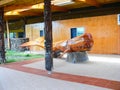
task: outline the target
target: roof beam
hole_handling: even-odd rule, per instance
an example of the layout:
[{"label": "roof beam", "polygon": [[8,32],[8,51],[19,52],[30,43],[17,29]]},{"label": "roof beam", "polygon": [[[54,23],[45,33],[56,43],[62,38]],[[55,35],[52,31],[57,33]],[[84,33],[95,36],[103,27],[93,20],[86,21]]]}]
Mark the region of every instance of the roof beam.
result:
[{"label": "roof beam", "polygon": [[40,16],[41,13],[28,12],[19,12],[21,16],[24,16],[22,17],[27,16],[29,15],[30,16]]},{"label": "roof beam", "polygon": [[90,5],[98,7],[101,5],[95,0],[76,0],[74,1],[79,1],[84,2]]},{"label": "roof beam", "polygon": [[51,5],[52,11],[69,11],[67,9],[59,6],[52,5],[52,7]]},{"label": "roof beam", "polygon": [[31,5],[13,5],[15,6],[10,6],[4,7],[4,11],[7,12],[8,11],[12,11],[18,9],[26,9],[31,7]]},{"label": "roof beam", "polygon": [[13,16],[5,16],[4,18],[5,20],[9,20],[20,19],[21,17],[17,15],[16,17],[15,15],[13,19]]},{"label": "roof beam", "polygon": [[23,4],[34,4],[43,3],[44,0],[14,0],[16,1],[16,5]]},{"label": "roof beam", "polygon": [[16,0],[0,0],[0,7],[2,7],[2,6],[10,4],[14,2]]}]

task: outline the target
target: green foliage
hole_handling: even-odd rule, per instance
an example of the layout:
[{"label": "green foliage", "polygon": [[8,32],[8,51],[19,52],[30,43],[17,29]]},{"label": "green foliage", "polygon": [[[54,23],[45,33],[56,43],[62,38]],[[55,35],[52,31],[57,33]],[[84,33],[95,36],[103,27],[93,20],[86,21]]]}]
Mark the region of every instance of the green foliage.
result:
[{"label": "green foliage", "polygon": [[36,58],[43,58],[45,56],[41,54],[35,54],[22,52],[15,51],[7,50],[6,55],[6,59],[7,63],[14,62],[16,62],[26,60],[30,60]]}]

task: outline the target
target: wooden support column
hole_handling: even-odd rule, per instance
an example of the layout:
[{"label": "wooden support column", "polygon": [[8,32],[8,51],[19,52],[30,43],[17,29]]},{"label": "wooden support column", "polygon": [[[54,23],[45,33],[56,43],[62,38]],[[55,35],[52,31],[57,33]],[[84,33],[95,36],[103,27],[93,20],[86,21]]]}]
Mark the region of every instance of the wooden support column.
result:
[{"label": "wooden support column", "polygon": [[10,49],[10,38],[9,33],[10,35],[9,30],[9,26],[8,21],[6,21],[6,25],[7,33],[7,39],[8,49]]},{"label": "wooden support column", "polygon": [[3,21],[4,13],[4,8],[2,7],[0,7],[0,63],[5,63],[5,52],[4,39],[4,19]]},{"label": "wooden support column", "polygon": [[52,28],[51,13],[51,0],[44,0],[44,23],[45,27],[44,25],[45,33],[45,51],[46,49],[45,56],[45,66],[46,70],[50,71],[51,72],[53,67],[53,63],[52,50]]},{"label": "wooden support column", "polygon": [[25,18],[23,18],[24,26],[23,25],[24,34],[24,38],[26,38],[26,35],[25,26],[27,23],[27,19]]}]

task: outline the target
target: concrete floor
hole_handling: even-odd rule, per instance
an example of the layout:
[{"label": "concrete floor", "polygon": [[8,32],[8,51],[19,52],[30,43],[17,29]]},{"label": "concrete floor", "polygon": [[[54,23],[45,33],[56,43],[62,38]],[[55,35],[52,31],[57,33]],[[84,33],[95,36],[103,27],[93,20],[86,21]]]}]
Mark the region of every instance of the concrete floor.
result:
[{"label": "concrete floor", "polygon": [[89,61],[82,63],[77,64],[71,63],[66,62],[65,59],[54,59],[54,66],[53,73],[50,75],[48,75],[45,69],[44,70],[45,64],[44,59],[39,59],[31,60],[15,63],[0,65],[0,90],[120,90],[120,71],[119,73],[120,67],[120,55],[91,55],[90,53],[89,57]]}]

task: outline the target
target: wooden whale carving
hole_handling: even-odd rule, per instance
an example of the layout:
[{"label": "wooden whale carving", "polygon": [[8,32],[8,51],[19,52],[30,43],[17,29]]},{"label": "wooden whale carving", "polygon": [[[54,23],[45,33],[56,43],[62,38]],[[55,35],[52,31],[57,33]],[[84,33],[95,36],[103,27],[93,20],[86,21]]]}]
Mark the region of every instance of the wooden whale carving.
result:
[{"label": "wooden whale carving", "polygon": [[[70,52],[79,52],[86,51],[90,51],[94,43],[92,36],[90,33],[86,33],[80,36],[78,36],[74,38],[68,40],[62,41],[60,41],[54,44],[53,47],[53,53],[54,57],[59,57],[57,56],[62,57],[65,53]],[[62,52],[61,56],[60,53],[60,52]]]},{"label": "wooden whale carving", "polygon": [[[86,51],[90,51],[94,43],[92,36],[90,33],[86,33],[80,36],[75,37],[71,39],[61,41],[57,42],[54,42],[53,45],[53,57],[62,57],[65,53],[70,52],[79,52]],[[44,48],[44,37],[37,39],[33,41],[30,41],[19,46],[22,46],[20,47],[34,46],[38,46]]]}]

